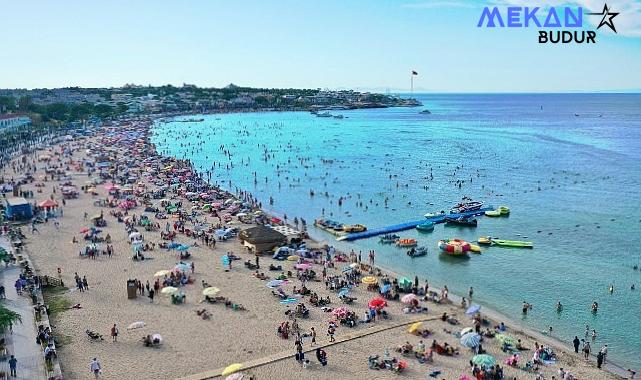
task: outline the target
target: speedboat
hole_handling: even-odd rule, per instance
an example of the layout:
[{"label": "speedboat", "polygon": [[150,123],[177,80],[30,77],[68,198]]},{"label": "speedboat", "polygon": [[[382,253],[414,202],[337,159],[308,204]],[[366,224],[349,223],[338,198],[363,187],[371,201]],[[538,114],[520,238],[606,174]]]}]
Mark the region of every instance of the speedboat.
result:
[{"label": "speedboat", "polygon": [[454,218],[450,217],[446,217],[444,222],[448,225],[455,225],[471,227],[476,227],[478,223],[476,218],[470,218],[462,217]]},{"label": "speedboat", "polygon": [[422,247],[414,248],[413,248],[408,251],[407,250],[407,255],[413,258],[415,257],[419,257],[427,255],[428,251],[428,248],[424,246],[420,246]]},{"label": "speedboat", "polygon": [[410,238],[402,238],[404,239],[399,239],[396,243],[397,246],[400,247],[414,247],[418,244],[417,243],[416,239]]},{"label": "speedboat", "polygon": [[462,213],[466,212],[475,211],[481,209],[484,204],[483,202],[479,201],[472,201],[470,202],[460,203],[456,205],[451,209],[451,213]]},{"label": "speedboat", "polygon": [[391,244],[397,241],[400,237],[399,235],[393,234],[387,234],[380,237],[379,242],[383,244]]},{"label": "speedboat", "polygon": [[355,224],[353,225],[344,225],[343,227],[343,231],[348,232],[362,232],[367,230],[367,227],[361,224]]}]

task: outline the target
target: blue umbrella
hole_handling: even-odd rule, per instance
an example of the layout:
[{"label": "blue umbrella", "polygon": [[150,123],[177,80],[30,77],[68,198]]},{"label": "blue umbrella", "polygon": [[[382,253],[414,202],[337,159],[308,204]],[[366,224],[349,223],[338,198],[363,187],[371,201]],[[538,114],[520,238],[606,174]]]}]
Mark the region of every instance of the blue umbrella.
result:
[{"label": "blue umbrella", "polygon": [[339,297],[344,297],[348,295],[349,293],[349,289],[341,289],[338,294]]},{"label": "blue umbrella", "polygon": [[391,286],[390,284],[386,284],[382,286],[380,292],[382,293],[386,293],[391,290]]},{"label": "blue umbrella", "polygon": [[474,332],[469,332],[461,337],[460,339],[460,343],[464,346],[470,348],[478,347],[480,343],[480,339],[481,339],[480,335]]},{"label": "blue umbrella", "polygon": [[480,305],[473,305],[469,307],[466,312],[467,315],[471,315],[476,313],[480,311],[481,307]]}]

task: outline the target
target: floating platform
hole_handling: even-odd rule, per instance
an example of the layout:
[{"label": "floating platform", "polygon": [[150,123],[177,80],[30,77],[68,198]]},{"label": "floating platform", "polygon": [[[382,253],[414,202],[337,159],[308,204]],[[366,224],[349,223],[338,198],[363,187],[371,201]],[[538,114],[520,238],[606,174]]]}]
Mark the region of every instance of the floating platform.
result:
[{"label": "floating platform", "polygon": [[435,223],[444,223],[446,217],[455,218],[477,216],[484,215],[485,212],[494,210],[494,208],[490,206],[491,207],[482,208],[478,210],[460,213],[448,214],[443,214],[415,221],[407,222],[390,226],[377,229],[373,229],[357,233],[351,233],[338,237],[337,240],[342,241],[351,241],[368,238],[380,235],[388,234],[413,229],[417,226],[428,221]]}]

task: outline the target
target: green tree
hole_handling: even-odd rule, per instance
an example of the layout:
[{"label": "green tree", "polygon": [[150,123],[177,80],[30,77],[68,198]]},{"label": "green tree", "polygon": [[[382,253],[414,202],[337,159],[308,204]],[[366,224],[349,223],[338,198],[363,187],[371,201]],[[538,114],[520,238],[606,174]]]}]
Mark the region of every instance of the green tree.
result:
[{"label": "green tree", "polygon": [[20,314],[8,309],[4,305],[0,305],[0,331],[5,331],[11,326],[17,323],[23,323]]}]

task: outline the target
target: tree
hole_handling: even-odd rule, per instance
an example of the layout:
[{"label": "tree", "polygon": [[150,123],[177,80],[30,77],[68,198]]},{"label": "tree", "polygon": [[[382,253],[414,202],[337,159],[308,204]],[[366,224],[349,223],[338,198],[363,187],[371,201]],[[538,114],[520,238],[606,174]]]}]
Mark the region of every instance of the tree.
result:
[{"label": "tree", "polygon": [[23,323],[20,314],[8,309],[4,305],[0,305],[0,331],[5,331],[11,326],[17,323]]}]

